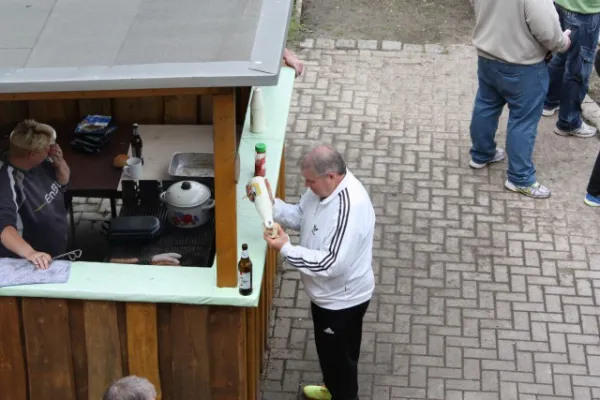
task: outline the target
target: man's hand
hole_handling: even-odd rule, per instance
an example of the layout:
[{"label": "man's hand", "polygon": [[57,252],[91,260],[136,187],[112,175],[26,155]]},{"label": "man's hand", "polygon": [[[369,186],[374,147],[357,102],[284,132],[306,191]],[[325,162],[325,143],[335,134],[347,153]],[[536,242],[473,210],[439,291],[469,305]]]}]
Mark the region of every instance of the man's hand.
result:
[{"label": "man's hand", "polygon": [[48,269],[52,258],[49,254],[33,250],[31,253],[27,254],[26,259],[35,265],[36,268],[44,270]]},{"label": "man's hand", "polygon": [[283,58],[286,65],[294,69],[295,71],[295,76],[297,77],[301,75],[303,71],[304,67],[304,64],[290,51],[286,48],[284,51],[284,54]]},{"label": "man's hand", "polygon": [[278,225],[278,235],[274,238],[270,238],[265,231],[264,238],[268,245],[270,247],[278,251],[280,251],[283,246],[290,241],[289,236],[285,232],[282,227]]},{"label": "man's hand", "polygon": [[570,37],[571,31],[572,30],[568,29],[563,32],[563,36],[565,44],[564,45],[562,49],[562,52],[566,52],[570,47],[571,45],[571,41]]},{"label": "man's hand", "polygon": [[49,151],[48,155],[53,162],[54,167],[56,172],[56,177],[59,184],[64,185],[68,184],[70,177],[70,169],[67,163],[64,159],[62,150],[58,144],[52,144]]},{"label": "man's hand", "polygon": [[52,144],[49,151],[48,156],[53,160],[55,167],[57,167],[61,164],[65,163],[62,150],[58,144]]},{"label": "man's hand", "polygon": [[[246,185],[246,189],[247,197],[251,200],[249,201],[254,202],[255,196],[254,189],[252,185],[248,184]],[[272,203],[274,204],[274,199],[271,186],[267,178],[265,178],[265,184],[269,193],[269,197],[270,197]]]}]

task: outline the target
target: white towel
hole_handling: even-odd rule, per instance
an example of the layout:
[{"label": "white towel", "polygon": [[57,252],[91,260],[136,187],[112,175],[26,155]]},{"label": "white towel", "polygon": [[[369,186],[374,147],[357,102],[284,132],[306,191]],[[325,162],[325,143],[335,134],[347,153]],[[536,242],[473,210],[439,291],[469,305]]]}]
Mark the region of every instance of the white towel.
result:
[{"label": "white towel", "polygon": [[32,263],[25,259],[9,258],[0,258],[0,287],[34,284],[59,283],[64,283],[68,281],[70,274],[72,261],[57,260],[53,260],[47,270],[42,270],[35,267]]}]

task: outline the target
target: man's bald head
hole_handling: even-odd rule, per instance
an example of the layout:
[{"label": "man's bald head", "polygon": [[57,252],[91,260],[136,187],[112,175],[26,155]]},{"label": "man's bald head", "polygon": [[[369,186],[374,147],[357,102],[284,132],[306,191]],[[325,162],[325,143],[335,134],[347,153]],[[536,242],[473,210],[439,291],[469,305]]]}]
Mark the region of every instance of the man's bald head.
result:
[{"label": "man's bald head", "polygon": [[321,176],[330,173],[334,173],[338,175],[342,175],[346,174],[346,164],[342,155],[330,145],[318,145],[302,157],[300,165],[302,170],[309,169],[313,170],[318,176]]}]

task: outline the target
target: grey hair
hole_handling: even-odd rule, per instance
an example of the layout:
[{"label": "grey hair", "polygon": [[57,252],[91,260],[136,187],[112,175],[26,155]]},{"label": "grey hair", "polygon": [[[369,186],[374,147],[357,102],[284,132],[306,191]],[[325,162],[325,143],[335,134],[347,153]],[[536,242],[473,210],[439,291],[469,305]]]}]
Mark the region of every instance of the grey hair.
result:
[{"label": "grey hair", "polygon": [[319,145],[304,155],[300,161],[300,165],[302,169],[312,169],[316,174],[320,176],[333,172],[339,175],[344,175],[347,171],[346,162],[341,154],[331,146],[327,145]]},{"label": "grey hair", "polygon": [[132,376],[123,377],[115,382],[108,388],[103,397],[102,400],[155,400],[157,394],[154,386],[148,379],[132,375]]}]

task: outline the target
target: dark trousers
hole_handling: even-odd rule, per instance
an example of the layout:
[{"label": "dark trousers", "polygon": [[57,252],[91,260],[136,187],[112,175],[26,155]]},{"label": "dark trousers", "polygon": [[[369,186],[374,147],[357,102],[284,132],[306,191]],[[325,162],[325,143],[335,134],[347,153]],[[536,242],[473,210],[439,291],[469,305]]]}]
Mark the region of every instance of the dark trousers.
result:
[{"label": "dark trousers", "polygon": [[577,129],[582,126],[581,111],[581,105],[589,86],[589,79],[593,69],[594,54],[597,46],[600,27],[600,13],[588,14],[582,14],[568,10],[558,5],[555,5],[563,31],[570,28],[571,32],[571,47],[564,53],[556,53],[548,65],[548,70],[550,78],[550,82],[544,106],[547,110],[559,106],[557,128],[569,131]]},{"label": "dark trousers", "polygon": [[587,189],[588,194],[596,197],[600,197],[600,153],[599,153],[595,162],[590,178]]},{"label": "dark trousers", "polygon": [[361,344],[363,319],[369,304],[370,300],[364,303],[350,308],[339,310],[328,310],[311,303],[316,347],[323,376],[324,383],[332,396],[332,400],[358,400],[358,374],[357,369]]}]

